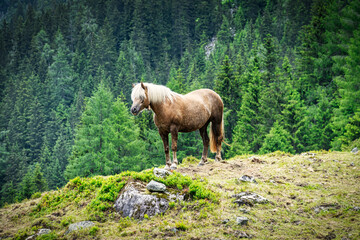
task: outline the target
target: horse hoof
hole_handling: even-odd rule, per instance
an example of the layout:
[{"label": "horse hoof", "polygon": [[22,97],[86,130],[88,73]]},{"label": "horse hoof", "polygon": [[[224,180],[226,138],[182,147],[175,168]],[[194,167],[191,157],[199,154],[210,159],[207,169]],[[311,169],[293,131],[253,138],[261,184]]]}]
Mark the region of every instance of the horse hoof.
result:
[{"label": "horse hoof", "polygon": [[204,166],[206,164],[203,162],[199,162],[198,166]]},{"label": "horse hoof", "polygon": [[173,164],[174,165],[171,165],[170,169],[173,170],[177,169],[177,166]]},{"label": "horse hoof", "polygon": [[164,168],[164,170],[170,171],[171,169],[167,164]]}]

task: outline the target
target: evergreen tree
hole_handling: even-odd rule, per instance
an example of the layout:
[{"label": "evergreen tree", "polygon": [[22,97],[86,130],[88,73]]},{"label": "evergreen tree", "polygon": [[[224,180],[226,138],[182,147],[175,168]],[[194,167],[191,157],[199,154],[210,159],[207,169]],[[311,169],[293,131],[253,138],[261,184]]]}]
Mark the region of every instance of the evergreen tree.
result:
[{"label": "evergreen tree", "polygon": [[130,118],[128,110],[120,98],[114,103],[112,93],[101,82],[99,86],[92,97],[87,100],[86,107],[81,117],[81,123],[76,132],[76,137],[73,150],[67,167],[64,175],[69,179],[78,176],[108,175],[131,169],[136,170],[140,170],[140,161],[145,159],[141,157],[143,146],[138,140],[139,130],[134,126],[132,118]]},{"label": "evergreen tree", "polygon": [[25,199],[29,199],[32,195],[33,193],[37,192],[41,192],[47,190],[47,184],[42,172],[41,171],[41,167],[39,163],[38,163],[34,166],[30,166],[26,174],[23,178],[19,186],[18,199],[20,200]]},{"label": "evergreen tree", "polygon": [[234,128],[236,124],[237,118],[236,112],[240,109],[241,94],[241,86],[235,73],[234,72],[233,67],[227,54],[224,59],[216,79],[215,84],[214,90],[220,95],[223,101],[225,109],[224,111],[225,121],[225,132],[228,138],[232,140],[232,133]]},{"label": "evergreen tree", "polygon": [[282,120],[284,129],[288,131],[291,137],[292,145],[296,152],[300,152],[304,150],[304,146],[309,140],[308,134],[305,131],[305,122],[307,121],[305,113],[305,109],[304,104],[300,97],[300,93],[292,86],[289,81],[286,86],[285,98],[285,102],[283,105],[282,116]]},{"label": "evergreen tree", "polygon": [[294,151],[293,147],[291,143],[291,136],[288,131],[283,128],[278,121],[276,121],[270,131],[265,137],[264,142],[259,152],[262,153],[267,153],[277,151],[281,151],[285,152],[294,153]]},{"label": "evergreen tree", "polygon": [[258,68],[258,63],[256,57],[252,64],[252,69],[250,75],[250,82],[248,83],[248,87],[243,96],[241,106],[238,112],[238,118],[236,126],[233,132],[233,139],[230,150],[227,156],[233,156],[239,154],[245,154],[249,153],[256,152],[261,148],[264,128],[262,124],[263,120],[259,112],[260,105],[259,104],[261,89],[261,81],[260,74]]},{"label": "evergreen tree", "polygon": [[49,68],[48,73],[50,80],[50,87],[52,91],[51,95],[52,103],[56,105],[51,106],[55,108],[60,103],[70,107],[74,94],[74,88],[73,84],[74,74],[72,69],[69,63],[68,54],[69,56],[69,50],[66,45],[65,41],[62,34],[58,31],[55,41],[57,48],[56,52],[54,56],[53,62]]}]

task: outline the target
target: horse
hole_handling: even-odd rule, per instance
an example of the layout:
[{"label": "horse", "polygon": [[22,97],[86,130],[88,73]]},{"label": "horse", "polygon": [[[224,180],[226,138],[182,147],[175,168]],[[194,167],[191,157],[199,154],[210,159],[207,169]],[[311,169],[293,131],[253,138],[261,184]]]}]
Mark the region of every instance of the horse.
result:
[{"label": "horse", "polygon": [[[168,87],[149,83],[141,83],[133,85],[131,96],[133,103],[130,111],[135,116],[145,109],[153,110],[154,114],[154,121],[163,142],[166,162],[165,170],[172,170],[177,168],[178,161],[176,156],[177,146],[178,132],[190,132],[199,130],[203,143],[203,150],[201,160],[199,164],[201,166],[205,164],[208,160],[207,159],[209,144],[211,152],[216,152],[215,161],[221,161],[221,145],[224,138],[224,129],[223,112],[224,106],[221,97],[215,92],[209,89],[201,89],[193,91],[185,95],[182,95],[172,91]],[[170,132],[172,142],[171,149],[173,153],[173,161],[171,164],[169,149],[169,145],[168,136]],[[210,133],[210,139],[207,133],[207,127],[211,122]]]}]

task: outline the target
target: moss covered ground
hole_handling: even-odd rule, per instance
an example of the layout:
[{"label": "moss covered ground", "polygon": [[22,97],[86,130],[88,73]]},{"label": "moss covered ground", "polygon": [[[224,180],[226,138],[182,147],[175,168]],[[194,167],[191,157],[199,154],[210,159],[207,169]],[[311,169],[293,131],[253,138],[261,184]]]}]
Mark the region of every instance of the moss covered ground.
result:
[{"label": "moss covered ground", "polygon": [[[32,199],[0,208],[0,239],[24,239],[34,234],[41,228],[48,228],[53,231],[49,234],[43,235],[37,239],[237,239],[242,236],[250,236],[254,239],[360,239],[360,154],[321,151],[294,155],[278,152],[257,156],[240,156],[221,162],[210,161],[206,166],[197,167],[199,160],[191,157],[185,159],[176,171],[165,179],[156,178],[150,169],[140,173],[126,172],[115,176],[84,178],[75,178],[60,190],[34,195]],[[171,203],[169,209],[165,214],[146,218],[142,221],[121,217],[111,208],[119,193],[129,179],[147,182],[153,179],[162,182],[170,188],[176,189],[190,196],[190,200],[179,203]],[[268,199],[269,203],[250,206],[239,206],[233,203],[232,195],[244,191],[254,192]],[[70,223],[88,220],[95,222],[94,227],[64,235]],[[237,180],[244,175],[253,176],[258,183],[244,182]],[[241,216],[247,217],[249,221],[247,225],[238,225],[235,218]]]}]

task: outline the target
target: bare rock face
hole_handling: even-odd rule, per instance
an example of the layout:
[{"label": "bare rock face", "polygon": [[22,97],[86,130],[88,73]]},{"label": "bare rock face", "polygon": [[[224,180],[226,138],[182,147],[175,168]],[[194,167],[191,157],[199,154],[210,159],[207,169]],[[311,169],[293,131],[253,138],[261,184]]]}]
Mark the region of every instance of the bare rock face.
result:
[{"label": "bare rock face", "polygon": [[146,194],[145,187],[142,183],[130,182],[124,188],[121,193],[119,197],[116,201],[114,205],[115,210],[120,213],[124,217],[128,216],[137,219],[144,219],[145,214],[149,217],[165,212],[169,207],[169,195],[164,193]]}]

